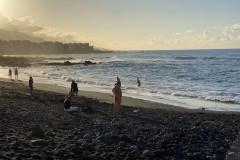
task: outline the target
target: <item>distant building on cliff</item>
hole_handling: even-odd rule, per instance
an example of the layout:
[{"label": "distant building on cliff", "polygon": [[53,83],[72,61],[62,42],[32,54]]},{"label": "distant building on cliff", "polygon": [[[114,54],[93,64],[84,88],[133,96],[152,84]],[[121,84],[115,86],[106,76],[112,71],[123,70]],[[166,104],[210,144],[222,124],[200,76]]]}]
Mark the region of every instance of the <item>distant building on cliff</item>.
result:
[{"label": "distant building on cliff", "polygon": [[67,43],[69,50],[70,53],[87,52],[92,52],[94,50],[93,46],[90,46],[89,43],[69,43],[68,45]]},{"label": "distant building on cliff", "polygon": [[0,40],[0,54],[52,54],[65,53],[63,54],[72,53],[89,53],[94,52],[94,47],[89,45],[89,43],[70,43],[66,44],[58,42],[48,42],[46,41],[38,43],[36,42],[32,42],[28,40],[16,40],[4,41]]}]

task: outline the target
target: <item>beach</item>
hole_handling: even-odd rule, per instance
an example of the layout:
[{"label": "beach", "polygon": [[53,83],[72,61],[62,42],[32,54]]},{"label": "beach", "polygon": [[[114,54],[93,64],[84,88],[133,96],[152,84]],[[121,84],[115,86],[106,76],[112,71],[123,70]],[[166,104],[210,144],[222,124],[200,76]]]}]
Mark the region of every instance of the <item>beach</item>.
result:
[{"label": "beach", "polygon": [[[210,159],[223,159],[228,155],[235,154],[239,154],[239,130],[240,118],[239,113],[231,112],[218,112],[198,110],[190,110],[167,105],[147,102],[142,100],[125,97],[123,96],[123,103],[119,113],[113,115],[113,96],[109,94],[105,94],[93,92],[79,91],[79,95],[76,99],[86,103],[78,106],[78,111],[68,112],[64,111],[63,105],[60,101],[68,90],[68,88],[46,84],[34,84],[33,96],[24,95],[30,91],[27,82],[7,79],[0,79],[0,104],[0,159]],[[92,111],[86,112],[81,111],[84,106],[92,107]]]}]

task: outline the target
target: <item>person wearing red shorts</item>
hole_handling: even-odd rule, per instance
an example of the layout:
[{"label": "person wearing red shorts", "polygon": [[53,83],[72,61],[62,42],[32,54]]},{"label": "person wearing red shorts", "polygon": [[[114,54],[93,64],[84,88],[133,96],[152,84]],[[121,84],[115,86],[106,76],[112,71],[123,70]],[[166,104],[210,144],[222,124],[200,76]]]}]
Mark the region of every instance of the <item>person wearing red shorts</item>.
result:
[{"label": "person wearing red shorts", "polygon": [[112,90],[113,93],[115,97],[115,101],[114,110],[113,112],[115,113],[119,111],[119,109],[121,102],[122,98],[121,83],[118,81],[115,85],[113,89]]}]

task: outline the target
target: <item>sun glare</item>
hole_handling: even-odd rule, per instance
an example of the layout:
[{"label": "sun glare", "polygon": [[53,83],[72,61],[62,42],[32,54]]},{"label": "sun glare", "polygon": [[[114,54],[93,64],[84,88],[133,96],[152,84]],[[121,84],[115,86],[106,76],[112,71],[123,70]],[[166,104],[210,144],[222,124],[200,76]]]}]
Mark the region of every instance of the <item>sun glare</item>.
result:
[{"label": "sun glare", "polygon": [[0,0],[0,14],[3,14],[5,12],[3,11],[7,9],[5,8],[7,3],[11,3],[6,0]]},{"label": "sun glare", "polygon": [[3,0],[0,0],[0,13],[2,10]]}]

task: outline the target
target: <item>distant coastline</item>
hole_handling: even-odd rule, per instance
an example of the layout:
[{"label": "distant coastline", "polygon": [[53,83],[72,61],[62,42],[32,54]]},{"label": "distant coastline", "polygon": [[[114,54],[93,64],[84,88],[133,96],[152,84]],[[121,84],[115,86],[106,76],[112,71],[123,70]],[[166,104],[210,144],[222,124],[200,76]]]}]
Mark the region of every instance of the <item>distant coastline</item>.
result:
[{"label": "distant coastline", "polygon": [[15,55],[23,55],[21,54],[28,55],[47,54],[73,54],[92,53],[110,53],[113,51],[101,49],[96,49],[88,43],[68,43],[54,42],[48,41],[38,42],[34,42],[27,40],[14,40],[6,41],[0,40],[0,55],[10,55],[8,54]]}]

